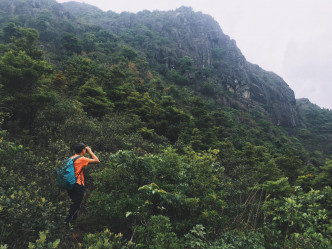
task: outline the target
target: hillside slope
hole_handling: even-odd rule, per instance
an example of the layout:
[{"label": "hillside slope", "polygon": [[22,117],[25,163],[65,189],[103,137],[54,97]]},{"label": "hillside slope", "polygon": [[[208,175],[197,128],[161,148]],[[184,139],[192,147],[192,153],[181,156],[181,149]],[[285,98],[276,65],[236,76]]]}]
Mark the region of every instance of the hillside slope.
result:
[{"label": "hillside slope", "polygon": [[[295,127],[298,123],[294,93],[282,79],[273,73],[264,71],[260,67],[247,62],[235,42],[223,33],[219,25],[211,16],[194,12],[189,8],[183,7],[177,10],[165,12],[159,11],[150,12],[144,11],[136,14],[128,13],[117,14],[113,12],[104,12],[93,6],[72,2],[59,4],[52,0],[45,1],[39,0],[13,1],[2,1],[0,7],[9,16],[36,16],[36,22],[28,24],[40,30],[41,40],[48,42],[56,40],[56,33],[60,30],[64,32],[75,32],[72,26],[73,23],[82,24],[82,29],[86,29],[88,25],[99,26],[118,36],[123,37],[125,41],[143,54],[152,65],[164,65],[168,68],[178,68],[180,59],[187,55],[193,59],[195,64],[201,68],[214,68],[217,72],[216,83],[234,95],[246,109],[261,109],[269,113],[274,123],[286,127]],[[195,75],[191,73],[191,79],[195,81]],[[48,26],[51,19],[52,25]]]},{"label": "hillside slope", "polygon": [[[246,61],[235,42],[225,35],[213,18],[185,7],[172,11],[143,11],[136,14],[104,12],[91,5],[72,3],[60,4],[53,0],[0,0],[0,248],[158,248],[162,249],[201,248],[331,248],[332,187],[332,149],[331,142],[332,112],[314,105],[305,99],[295,101],[293,92],[280,77]],[[89,165],[84,170],[86,193],[77,221],[70,227],[64,223],[71,202],[66,192],[59,189],[55,172],[63,165],[63,161],[74,153],[71,148],[79,141],[91,147],[100,160],[100,165]]]},{"label": "hillside slope", "polygon": [[[219,25],[211,16],[193,12],[191,8],[182,7],[174,11],[156,11],[152,12],[144,11],[136,14],[124,13],[118,15],[112,12],[104,12],[89,8],[80,11],[82,4],[71,2],[62,4],[81,22],[98,25],[120,36],[128,36],[129,43],[144,54],[152,65],[164,65],[170,68],[178,68],[180,59],[187,55],[193,59],[195,64],[202,68],[213,67],[217,72],[217,83],[222,85],[223,89],[230,91],[248,108],[262,108],[272,115],[273,123],[287,127],[293,127],[299,124],[296,109],[296,104],[294,93],[280,77],[271,72],[265,71],[258,66],[247,62],[235,42],[225,35]],[[163,41],[158,43],[157,39]]]}]

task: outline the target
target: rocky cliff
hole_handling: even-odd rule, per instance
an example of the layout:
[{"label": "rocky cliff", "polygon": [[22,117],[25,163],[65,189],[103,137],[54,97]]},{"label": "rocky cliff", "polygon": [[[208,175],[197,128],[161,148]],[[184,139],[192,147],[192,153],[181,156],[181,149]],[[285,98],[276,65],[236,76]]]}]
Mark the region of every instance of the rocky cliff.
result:
[{"label": "rocky cliff", "polygon": [[[174,11],[143,11],[136,14],[126,12],[119,14],[112,12],[103,12],[91,6],[90,11],[86,4],[83,12],[77,13],[79,4],[71,2],[63,5],[78,18],[83,14],[85,22],[88,16],[90,21],[118,35],[135,30],[135,34],[130,37],[135,40],[136,48],[142,51],[152,64],[163,64],[170,68],[176,67],[180,59],[186,56],[190,56],[199,67],[214,67],[218,72],[218,80],[225,90],[229,91],[247,108],[258,108],[269,113],[275,124],[290,127],[298,126],[298,118],[294,93],[282,78],[271,72],[265,71],[258,66],[248,63],[233,39],[224,34],[218,23],[211,16],[198,12],[194,12],[191,8],[182,7]],[[148,39],[146,34],[150,32],[150,36],[159,36],[158,42]]]},{"label": "rocky cliff", "polygon": [[[234,95],[244,109],[258,109],[269,114],[275,124],[287,127],[293,127],[298,125],[298,115],[296,109],[296,103],[293,91],[289,87],[280,77],[273,73],[265,71],[258,66],[247,62],[234,41],[224,34],[218,23],[211,16],[198,12],[194,12],[191,8],[183,7],[173,11],[143,11],[136,14],[126,12],[119,14],[110,11],[105,13],[94,6],[72,2],[60,4],[53,0],[5,0],[0,2],[0,7],[6,15],[37,15],[45,10],[62,20],[67,20],[66,23],[59,23],[58,28],[65,32],[71,32],[70,22],[74,22],[92,26],[104,28],[121,37],[145,56],[152,65],[164,65],[171,69],[177,67],[181,58],[188,56],[193,59],[197,68],[213,68],[217,73],[216,81],[224,90]],[[40,15],[44,25],[46,25],[44,16]]]}]

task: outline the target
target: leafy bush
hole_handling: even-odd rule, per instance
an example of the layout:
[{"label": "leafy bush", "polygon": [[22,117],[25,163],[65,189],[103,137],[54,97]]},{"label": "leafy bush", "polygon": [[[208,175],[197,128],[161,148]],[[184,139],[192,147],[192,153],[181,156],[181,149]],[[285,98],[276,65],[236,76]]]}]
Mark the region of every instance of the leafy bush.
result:
[{"label": "leafy bush", "polygon": [[44,249],[48,248],[49,249],[53,249],[58,248],[58,247],[60,243],[60,239],[55,240],[57,241],[47,243],[46,241],[47,237],[48,231],[43,231],[39,233],[39,239],[37,239],[35,243],[29,242],[28,249]]},{"label": "leafy bush", "polygon": [[116,234],[112,233],[109,229],[105,229],[104,231],[96,233],[89,233],[85,235],[83,239],[83,243],[79,243],[79,248],[98,249],[110,249],[108,248],[117,249],[133,249],[138,247],[134,243],[130,241],[128,242],[124,239],[122,234]]},{"label": "leafy bush", "polygon": [[178,249],[182,248],[176,235],[172,230],[172,227],[169,218],[161,215],[156,216],[151,216],[150,220],[144,225],[138,226],[137,231],[137,240],[139,244],[142,248],[165,249],[163,248],[174,249]]},{"label": "leafy bush", "polygon": [[[264,203],[264,211],[267,219],[264,228],[266,242],[266,246],[272,248],[282,246],[289,248],[328,248],[332,246],[330,238],[331,232],[330,206],[332,202],[331,196],[332,192],[331,188],[328,187],[323,190],[311,190],[310,192],[306,193],[299,191],[289,197],[284,197],[280,199],[272,199]],[[283,241],[281,245],[279,241]]]},{"label": "leafy bush", "polygon": [[264,249],[264,245],[263,235],[259,233],[251,231],[246,233],[234,231],[228,232],[223,233],[219,238],[214,241],[210,241],[206,236],[205,227],[201,225],[196,225],[189,233],[185,235],[186,246],[189,248],[202,249],[260,249]]},{"label": "leafy bush", "polygon": [[42,157],[36,157],[29,149],[9,143],[5,140],[0,140],[0,155],[2,159],[0,170],[0,214],[1,240],[11,246],[25,245],[27,242],[37,238],[38,232],[48,230],[51,239],[56,239],[65,235],[66,231],[63,229],[66,212],[65,207],[63,202],[59,202],[57,196],[59,192],[55,188],[55,179],[52,178],[56,165],[50,167],[49,161]]}]

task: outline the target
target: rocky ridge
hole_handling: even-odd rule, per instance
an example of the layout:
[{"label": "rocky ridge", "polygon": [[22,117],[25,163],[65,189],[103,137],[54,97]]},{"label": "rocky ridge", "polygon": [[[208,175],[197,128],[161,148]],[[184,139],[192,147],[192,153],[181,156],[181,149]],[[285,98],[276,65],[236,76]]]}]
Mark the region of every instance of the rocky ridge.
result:
[{"label": "rocky ridge", "polygon": [[269,113],[275,124],[287,127],[293,127],[298,125],[299,121],[294,93],[282,78],[271,72],[265,71],[258,66],[248,62],[242,54],[235,41],[228,36],[224,34],[218,23],[211,16],[198,12],[194,12],[191,8],[183,7],[173,11],[143,11],[136,14],[125,12],[118,14],[111,11],[104,12],[93,6],[74,2],[60,4],[53,0],[28,0],[24,1],[8,0],[0,3],[1,10],[12,15],[36,15],[40,12],[46,10],[59,18],[68,20],[68,23],[74,22],[98,26],[108,30],[117,35],[121,35],[135,28],[138,33],[134,34],[135,39],[139,38],[139,32],[150,33],[159,37],[161,42],[159,44],[153,43],[149,40],[137,40],[138,45],[134,48],[140,50],[152,64],[163,64],[169,68],[177,67],[179,60],[185,56],[191,57],[194,61],[196,66],[203,68],[212,67],[216,70],[218,75],[217,80],[224,90],[232,93],[247,110],[256,109]]},{"label": "rocky ridge", "polygon": [[[272,72],[268,72],[262,69],[258,66],[252,64],[247,61],[237,46],[235,41],[228,36],[224,34],[218,23],[209,15],[204,14],[200,12],[194,12],[191,8],[183,7],[173,11],[143,11],[136,14],[125,12],[118,14],[110,11],[104,12],[93,9],[89,12],[86,5],[85,12],[95,15],[96,19],[91,18],[95,23],[116,34],[120,35],[124,32],[134,28],[141,27],[142,32],[151,31],[161,37],[165,40],[165,44],[161,45],[153,44],[148,44],[148,41],[142,41],[138,47],[151,63],[163,64],[170,68],[177,66],[178,62],[182,57],[187,56],[191,57],[195,62],[195,64],[201,67],[213,67],[217,69],[218,73],[218,80],[225,90],[227,90],[234,94],[246,109],[257,108],[271,114],[271,117],[275,124],[287,127],[293,127],[299,124],[294,93],[283,79]],[[63,4],[70,12],[78,3]]]}]

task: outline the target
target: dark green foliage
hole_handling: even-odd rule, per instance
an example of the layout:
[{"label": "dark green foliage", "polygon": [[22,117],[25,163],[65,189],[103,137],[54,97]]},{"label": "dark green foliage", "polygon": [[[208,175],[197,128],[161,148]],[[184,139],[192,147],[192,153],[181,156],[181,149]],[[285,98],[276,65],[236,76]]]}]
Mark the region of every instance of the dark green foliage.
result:
[{"label": "dark green foliage", "polygon": [[330,135],[332,130],[332,111],[327,109],[322,109],[317,106],[313,104],[307,99],[298,99],[297,102],[297,107],[301,120],[305,124],[305,128],[300,129],[297,131],[299,136],[304,143],[304,146],[311,151],[319,151],[323,153],[329,157],[332,151],[331,143],[331,139]]},{"label": "dark green foliage", "polygon": [[327,186],[328,186],[332,187],[332,160],[330,159],[328,159],[325,164],[325,165],[321,167],[321,171],[317,176],[315,180],[315,184],[320,187]]},{"label": "dark green foliage", "polygon": [[63,47],[69,54],[74,53],[75,53],[79,54],[82,50],[82,48],[79,42],[79,41],[75,35],[68,33],[63,34],[63,35],[61,39],[61,43]]},{"label": "dark green foliage", "polygon": [[58,197],[59,192],[53,188],[55,181],[53,175],[56,165],[52,165],[48,158],[36,155],[28,149],[6,141],[2,136],[0,144],[0,155],[2,159],[0,170],[1,183],[0,184],[0,209],[1,241],[15,247],[27,246],[28,241],[34,241],[37,237],[39,231],[49,230],[51,239],[62,238],[66,233],[62,228],[64,225],[64,219],[66,212],[64,202],[60,201]]},{"label": "dark green foliage", "polygon": [[30,58],[34,59],[42,59],[42,52],[38,47],[38,40],[39,34],[37,30],[30,28],[25,28],[18,26],[13,23],[9,23],[3,30],[4,34],[4,37],[5,41],[10,42],[9,46],[18,53],[20,51],[25,51]]},{"label": "dark green foliage", "polygon": [[79,88],[78,96],[78,100],[82,103],[83,109],[89,114],[96,117],[100,117],[106,115],[104,114],[110,113],[114,105],[106,98],[106,94],[103,90],[101,86],[98,86],[94,79],[89,79],[83,86]]},{"label": "dark green foliage", "polygon": [[[44,105],[52,101],[54,95],[50,92],[44,92],[43,88],[47,81],[46,79],[46,75],[52,73],[52,66],[42,58],[42,52],[37,46],[37,42],[38,34],[36,30],[19,27],[13,24],[9,24],[7,32],[12,32],[15,34],[11,37],[11,41],[8,45],[7,51],[0,57],[0,77],[3,87],[3,100],[8,112],[12,115],[13,124],[16,123],[21,127],[26,127],[31,125],[36,112],[40,107],[40,104]],[[15,130],[17,128],[10,127]]]},{"label": "dark green foliage", "polygon": [[165,248],[174,249],[178,249],[182,248],[176,235],[172,230],[169,218],[164,216],[158,215],[160,216],[152,216],[146,225],[147,226],[139,226],[137,229],[138,243],[144,245],[143,248],[152,248],[161,249]]},{"label": "dark green foliage", "polygon": [[[132,152],[119,152],[111,158],[115,166],[93,175],[97,190],[91,194],[88,205],[89,214],[96,219],[101,216],[104,222],[112,224],[113,229],[128,232],[125,227],[138,231],[139,241],[148,235],[144,232],[151,225],[144,225],[151,215],[166,215],[171,217],[176,225],[176,229],[181,235],[183,229],[187,229],[199,222],[209,226],[210,232],[219,230],[227,221],[223,215],[228,205],[223,199],[225,194],[223,190],[223,169],[215,161],[215,150],[201,155],[189,150],[183,157],[179,155],[169,148],[160,155],[147,155],[139,158]],[[155,234],[149,239],[154,240],[154,236],[162,236]],[[174,237],[169,229],[169,236]],[[148,236],[143,240],[149,240]]]},{"label": "dark green foliage", "polygon": [[[141,12],[137,14],[104,12],[89,6],[72,3],[66,4],[76,19],[61,14],[54,0],[42,0],[40,10],[30,11],[35,1],[12,1],[19,16],[9,14],[2,1],[0,5],[9,20],[1,18],[0,71],[0,244],[13,248],[170,248],[331,248],[331,159],[331,126],[331,112],[312,105],[304,100],[297,103],[302,125],[289,130],[273,124],[269,111],[273,106],[268,102],[265,107],[247,106],[252,102],[242,102],[224,86],[237,80],[242,85],[249,76],[257,83],[263,78],[274,87],[270,78],[254,66],[248,74],[235,66],[241,63],[238,58],[232,58],[226,48],[216,47],[210,50],[212,62],[203,68],[192,54],[187,53],[170,39],[174,28],[166,12]],[[93,148],[102,163],[86,168],[87,196],[76,226],[71,229],[64,226],[69,200],[65,192],[60,192],[56,185],[54,172],[63,159],[71,155],[71,147],[78,142],[84,142]],[[178,15],[174,12],[169,13],[175,19],[187,13],[188,20],[195,21],[191,8],[181,8]],[[128,29],[116,24],[129,22],[133,23]],[[153,31],[152,26],[164,25],[160,32]],[[79,235],[75,241],[68,236],[73,232]],[[144,20],[140,26],[138,20]]]},{"label": "dark green foliage", "polygon": [[184,56],[186,57],[181,58],[179,62],[179,67],[180,71],[182,74],[193,69],[194,63],[193,59],[188,56]]},{"label": "dark green foliage", "polygon": [[196,225],[189,233],[185,235],[187,248],[193,248],[220,249],[218,248],[227,249],[243,248],[261,249],[265,248],[261,238],[263,238],[262,234],[255,232],[247,232],[247,233],[235,231],[233,232],[225,232],[222,237],[217,240],[212,242],[207,239],[205,230],[204,226],[200,225]]},{"label": "dark green foliage", "polygon": [[188,85],[190,82],[188,76],[186,74],[182,74],[176,70],[173,69],[168,73],[167,78],[174,84],[182,86]]},{"label": "dark green foliage", "polygon": [[331,203],[331,187],[327,187],[324,189],[315,191],[313,190],[307,193],[299,192],[287,198],[279,199],[274,198],[266,202],[265,203],[263,208],[267,219],[264,227],[266,235],[266,245],[270,248],[280,248],[280,241],[282,241],[283,247],[292,248],[327,248],[331,247],[331,239],[330,241],[331,231],[330,207]]},{"label": "dark green foliage", "polygon": [[2,81],[5,88],[12,93],[14,91],[31,92],[36,86],[37,81],[41,78],[44,73],[49,73],[51,69],[49,65],[44,61],[39,61],[35,60],[28,55],[25,51],[20,51],[17,53],[10,51],[3,55],[0,62],[1,70],[0,72]]},{"label": "dark green foliage", "polygon": [[136,51],[135,50],[131,48],[126,48],[126,47],[122,49],[122,55],[126,58],[130,60],[132,60],[136,58],[138,56]]}]

